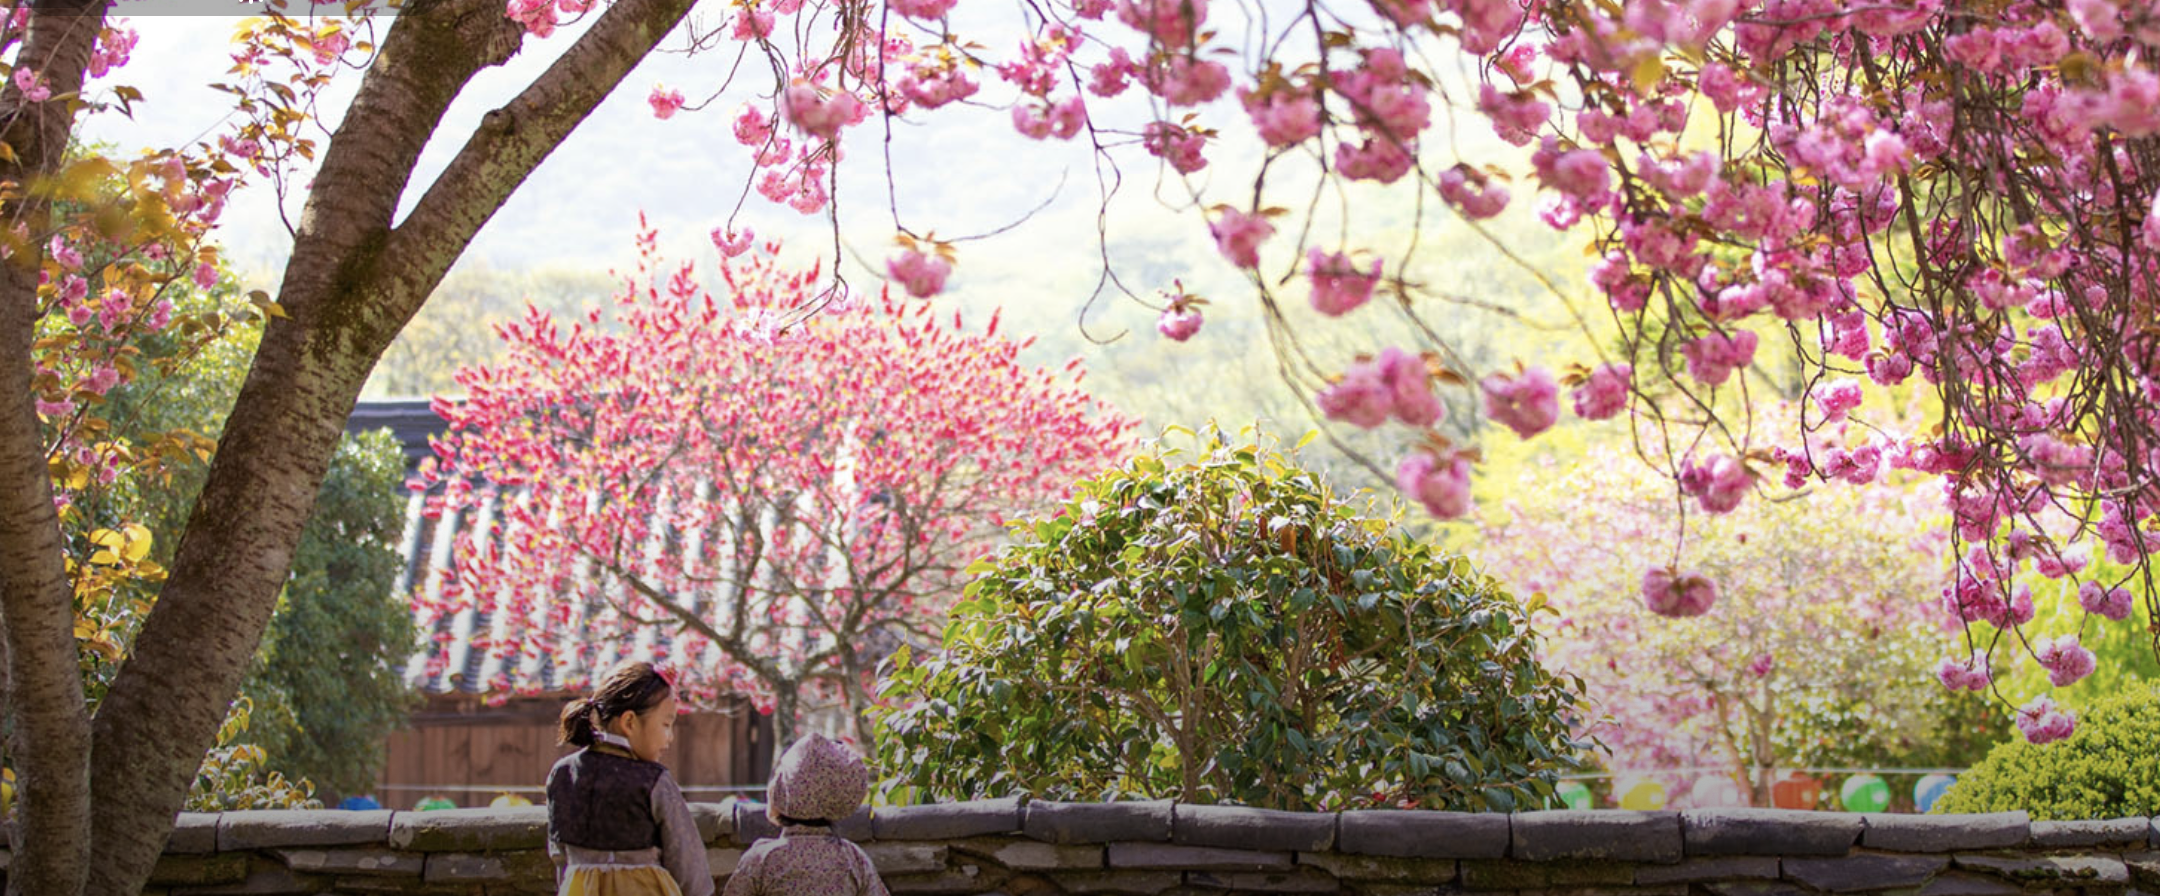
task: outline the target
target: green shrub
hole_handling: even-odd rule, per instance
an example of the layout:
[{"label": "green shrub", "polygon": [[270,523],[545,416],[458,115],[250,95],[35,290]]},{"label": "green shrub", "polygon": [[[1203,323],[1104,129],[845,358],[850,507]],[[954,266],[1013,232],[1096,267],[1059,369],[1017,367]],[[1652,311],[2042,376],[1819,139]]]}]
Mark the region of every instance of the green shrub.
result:
[{"label": "green shrub", "polygon": [[1567,721],[1578,709],[1579,684],[1543,669],[1528,610],[1458,556],[1446,554],[1336,496],[1319,478],[1267,447],[1229,444],[1210,429],[1191,454],[1155,444],[1117,470],[1083,483],[1059,514],[1013,526],[1014,543],[976,564],[937,653],[913,657],[903,650],[885,684],[877,756],[888,789],[913,787],[919,795],[960,799],[1026,794],[1045,799],[1170,798],[1297,809],[1377,805],[1500,811],[1544,805],[1558,773],[1574,768],[1583,745],[1571,739]]},{"label": "green shrub", "polygon": [[2019,738],[1998,745],[1983,761],[1955,783],[1933,809],[1937,814],[2026,810],[2034,819],[2065,820],[2160,815],[2160,683],[2129,686],[2121,692],[2092,702],[2079,716],[2078,730],[2066,740],[2038,747]]}]

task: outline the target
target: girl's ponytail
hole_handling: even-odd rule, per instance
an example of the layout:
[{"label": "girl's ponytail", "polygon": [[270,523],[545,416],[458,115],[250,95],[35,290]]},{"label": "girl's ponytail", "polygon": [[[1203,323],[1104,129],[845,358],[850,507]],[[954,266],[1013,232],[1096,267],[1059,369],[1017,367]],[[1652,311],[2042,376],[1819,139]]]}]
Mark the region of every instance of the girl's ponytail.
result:
[{"label": "girl's ponytail", "polygon": [[593,720],[595,706],[592,700],[580,697],[571,701],[563,708],[560,718],[559,744],[565,744],[588,748],[596,742]]},{"label": "girl's ponytail", "polygon": [[588,748],[598,741],[597,728],[626,713],[644,713],[665,700],[672,692],[672,685],[649,662],[625,661],[614,666],[590,696],[573,700],[564,707],[560,719],[559,743]]}]

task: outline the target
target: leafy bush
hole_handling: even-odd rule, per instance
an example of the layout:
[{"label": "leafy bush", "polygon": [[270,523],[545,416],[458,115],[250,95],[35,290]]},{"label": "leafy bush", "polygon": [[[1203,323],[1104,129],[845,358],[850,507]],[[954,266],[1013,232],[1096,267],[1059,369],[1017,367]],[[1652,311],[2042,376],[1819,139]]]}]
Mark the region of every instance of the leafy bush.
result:
[{"label": "leafy bush", "polygon": [[1319,478],[1266,446],[1228,443],[1211,428],[1192,453],[1156,444],[1101,478],[1084,482],[1056,516],[1011,527],[1015,542],[978,563],[944,634],[943,651],[916,658],[903,651],[885,685],[877,754],[887,785],[951,799],[1027,794],[1048,799],[1171,798],[1295,809],[1374,805],[1501,811],[1544,804],[1560,771],[1574,768],[1582,746],[1568,735],[1580,685],[1544,670],[1526,609],[1459,556],[1445,554],[1337,497]]},{"label": "leafy bush", "polygon": [[269,755],[262,746],[239,742],[249,729],[254,708],[250,700],[243,697],[232,706],[218,733],[217,745],[206,755],[184,804],[187,812],[211,812],[257,809],[321,809],[323,804],[314,797],[314,785],[306,780],[289,780],[281,773],[268,767]]},{"label": "leafy bush", "polygon": [[2034,819],[2065,820],[2160,815],[2160,761],[2156,761],[2156,744],[2160,744],[2160,683],[2133,686],[2087,705],[2075,733],[2065,741],[2037,746],[2020,739],[2005,741],[1951,787],[1933,811],[1940,813],[1957,813],[2026,810]]}]

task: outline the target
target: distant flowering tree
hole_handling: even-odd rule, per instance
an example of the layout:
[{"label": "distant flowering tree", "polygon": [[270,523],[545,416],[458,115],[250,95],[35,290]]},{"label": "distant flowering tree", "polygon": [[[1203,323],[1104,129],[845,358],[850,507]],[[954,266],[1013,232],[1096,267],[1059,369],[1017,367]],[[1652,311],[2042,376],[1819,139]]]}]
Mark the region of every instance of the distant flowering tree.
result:
[{"label": "distant flowering tree", "polygon": [[484,647],[504,660],[498,689],[512,689],[511,673],[552,651],[572,686],[605,662],[595,657],[634,639],[664,639],[688,693],[745,692],[773,715],[781,741],[790,741],[805,694],[826,694],[862,718],[878,660],[905,640],[932,641],[964,568],[991,545],[1004,519],[1060,499],[1074,481],[1114,462],[1131,424],[1079,390],[1076,365],[1044,371],[1016,361],[1024,342],[998,335],[996,320],[978,333],[912,299],[882,295],[813,304],[818,270],[782,270],[766,249],[722,264],[723,296],[706,294],[689,264],[665,267],[647,230],[640,241],[642,265],[619,296],[614,327],[601,331],[536,312],[500,328],[509,350],[500,363],[459,373],[467,398],[436,403],[451,425],[423,479],[444,490],[428,509],[491,507],[501,538],[467,531],[457,546],[451,586],[416,598],[430,614],[480,611],[499,621]]},{"label": "distant flowering tree", "polygon": [[[1786,502],[1759,502],[1728,514],[1680,516],[1670,490],[1632,473],[1640,461],[1614,446],[1601,446],[1571,468],[1542,461],[1509,486],[1505,508],[1492,508],[1473,552],[1488,570],[1521,593],[1544,592],[1558,617],[1545,644],[1549,664],[1583,678],[1591,708],[1584,730],[1610,747],[1612,768],[1630,770],[1710,768],[1718,771],[1660,775],[1681,801],[1704,774],[1729,776],[1756,805],[1768,805],[1775,768],[1817,764],[1900,764],[1921,754],[1940,762],[1945,743],[1957,739],[1955,701],[1973,702],[1931,682],[1938,657],[1964,643],[1947,612],[1931,598],[1946,580],[1939,515],[1920,488],[1881,481]],[[1670,554],[1684,536],[1690,543],[1695,573],[1637,572],[1644,558]]]}]

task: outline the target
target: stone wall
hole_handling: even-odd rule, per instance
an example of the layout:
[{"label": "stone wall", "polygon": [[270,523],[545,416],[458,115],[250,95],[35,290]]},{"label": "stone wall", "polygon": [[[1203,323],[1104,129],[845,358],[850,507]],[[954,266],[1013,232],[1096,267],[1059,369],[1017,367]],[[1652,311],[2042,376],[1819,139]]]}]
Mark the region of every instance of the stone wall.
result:
[{"label": "stone wall", "polygon": [[[2160,896],[2160,824],[2146,817],[2084,822],[2030,822],[2024,813],[1952,816],[1870,815],[1746,809],[1670,812],[1556,811],[1503,814],[1373,811],[1310,814],[1155,802],[1080,804],[1005,800],[866,810],[840,827],[841,833],[865,845],[894,894],[1139,894],[1169,896],[1268,893],[1400,896],[1429,893],[1639,894],[1643,896],[1777,896],[1783,894],[1875,892],[1937,896],[2005,896],[2048,893]],[[544,852],[545,808],[416,812],[242,812],[182,815],[148,892],[168,896],[323,894],[544,894],[552,891],[552,868]],[[694,805],[715,875],[724,881],[746,845],[774,832],[759,807],[734,803]]]}]

